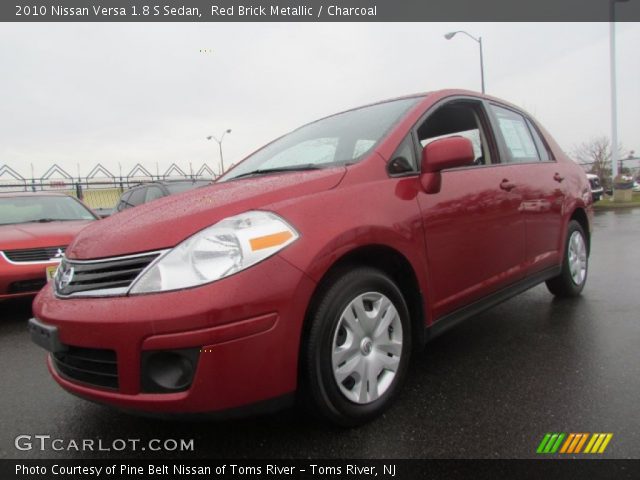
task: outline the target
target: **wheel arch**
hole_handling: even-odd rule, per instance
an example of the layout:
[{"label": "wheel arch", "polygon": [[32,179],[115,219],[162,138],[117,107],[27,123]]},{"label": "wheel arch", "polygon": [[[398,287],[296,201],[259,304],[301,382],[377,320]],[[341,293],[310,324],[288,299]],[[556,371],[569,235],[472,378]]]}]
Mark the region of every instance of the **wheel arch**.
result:
[{"label": "wheel arch", "polygon": [[581,226],[585,234],[586,238],[587,248],[587,252],[590,253],[591,247],[591,232],[589,219],[586,212],[584,208],[577,206],[573,211],[570,217],[569,216],[569,221],[574,220],[578,222]]},{"label": "wheel arch", "polygon": [[425,329],[426,313],[423,293],[421,292],[417,276],[409,260],[397,250],[389,246],[377,244],[360,246],[346,253],[337,259],[333,263],[322,276],[315,289],[308,304],[301,333],[299,359],[302,359],[302,352],[304,348],[304,340],[307,336],[310,326],[312,313],[333,280],[351,268],[358,266],[365,266],[378,269],[388,275],[397,284],[405,299],[410,315],[412,342],[414,349],[419,349],[423,347],[426,340]]}]

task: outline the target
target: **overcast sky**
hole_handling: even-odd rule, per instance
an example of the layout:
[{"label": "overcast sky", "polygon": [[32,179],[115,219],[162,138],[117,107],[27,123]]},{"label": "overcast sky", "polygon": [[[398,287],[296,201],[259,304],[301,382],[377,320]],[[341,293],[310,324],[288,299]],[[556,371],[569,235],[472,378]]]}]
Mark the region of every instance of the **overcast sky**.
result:
[{"label": "overcast sky", "polygon": [[[537,118],[569,153],[578,143],[610,133],[609,30],[608,23],[469,23],[390,23],[164,24],[62,24],[16,24],[0,23],[0,167],[6,164],[25,176],[40,175],[55,162],[74,175],[86,175],[99,161],[117,175],[121,166],[124,175],[138,162],[161,174],[173,161],[187,171],[191,162],[195,171],[205,162],[218,169],[218,145],[204,137],[232,128],[223,145],[226,165],[233,163],[275,137],[316,118],[362,104],[400,95],[444,88],[480,89],[478,44],[460,35],[447,42],[442,34],[462,29],[483,37],[487,92],[523,107]],[[627,150],[640,151],[640,23],[617,24],[618,57],[619,139]]]}]

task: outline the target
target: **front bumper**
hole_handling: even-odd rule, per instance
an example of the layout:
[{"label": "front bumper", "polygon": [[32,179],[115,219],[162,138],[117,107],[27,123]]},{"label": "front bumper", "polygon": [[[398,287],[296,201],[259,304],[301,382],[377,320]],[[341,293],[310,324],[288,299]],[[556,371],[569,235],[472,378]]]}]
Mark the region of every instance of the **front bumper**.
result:
[{"label": "front bumper", "polygon": [[[57,327],[59,343],[68,346],[115,351],[117,358],[118,389],[108,389],[79,382],[60,373],[50,355],[48,361],[49,370],[59,384],[72,393],[88,399],[128,409],[162,413],[192,413],[213,412],[245,406],[289,394],[296,389],[299,344],[306,308],[315,286],[308,277],[280,257],[276,256],[245,271],[205,286],[173,292],[125,297],[61,299],[54,296],[50,286],[45,287],[35,299],[33,313],[41,323]],[[198,351],[197,366],[189,390],[172,393],[143,393],[141,362],[144,352],[194,348]]]},{"label": "front bumper", "polygon": [[48,267],[57,267],[60,262],[26,263],[10,263],[0,254],[0,300],[30,296],[34,296],[46,283],[47,280],[46,271]]}]

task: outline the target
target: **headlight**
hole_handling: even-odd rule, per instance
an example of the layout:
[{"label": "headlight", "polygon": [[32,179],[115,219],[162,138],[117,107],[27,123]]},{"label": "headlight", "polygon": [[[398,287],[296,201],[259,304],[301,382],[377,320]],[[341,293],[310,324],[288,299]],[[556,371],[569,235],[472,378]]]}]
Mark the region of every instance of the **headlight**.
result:
[{"label": "headlight", "polygon": [[299,238],[299,234],[278,215],[262,211],[252,211],[227,218],[191,236],[161,257],[133,283],[130,293],[137,294],[181,289],[209,283],[223,278],[245,269],[273,255]]}]

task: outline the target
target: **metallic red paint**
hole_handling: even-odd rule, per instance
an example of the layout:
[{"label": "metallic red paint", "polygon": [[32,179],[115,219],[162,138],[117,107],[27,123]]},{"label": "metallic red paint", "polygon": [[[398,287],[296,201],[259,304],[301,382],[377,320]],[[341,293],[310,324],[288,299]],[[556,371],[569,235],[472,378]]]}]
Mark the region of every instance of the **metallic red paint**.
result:
[{"label": "metallic red paint", "polygon": [[[318,171],[285,173],[233,181],[158,200],[94,224],[82,232],[66,252],[70,258],[91,259],[168,248],[221,219],[252,209],[274,211],[298,230],[301,238],[274,256],[242,272],[207,285],[179,291],[126,297],[58,299],[48,285],[34,301],[34,314],[40,321],[59,327],[60,341],[70,345],[117,350],[120,391],[111,391],[68,381],[51,368],[52,375],[65,389],[87,398],[127,408],[164,412],[194,412],[217,411],[270,399],[297,390],[298,360],[306,312],[319,282],[342,257],[364,247],[381,246],[404,257],[414,272],[424,303],[425,327],[453,311],[536,272],[561,263],[567,223],[576,210],[582,209],[589,219],[592,215],[590,189],[584,172],[566,156],[548,134],[541,129],[555,160],[528,164],[498,164],[441,171],[441,190],[433,195],[422,190],[419,174],[390,178],[385,166],[407,133],[426,112],[446,99],[475,98],[510,106],[501,100],[465,91],[450,90],[428,94],[408,112],[367,157],[357,164]],[[140,352],[151,348],[202,348],[193,385],[187,392],[140,394]],[[553,179],[556,173],[563,177],[562,183]]]},{"label": "metallic red paint", "polygon": [[472,165],[474,161],[475,157],[472,144],[468,138],[454,137],[440,139],[428,144],[422,151],[420,180],[423,190],[427,193],[439,193],[441,185],[441,170]]},{"label": "metallic red paint", "polygon": [[[220,281],[197,288],[165,293],[115,298],[73,299],[60,300],[54,297],[48,284],[34,301],[34,315],[47,323],[59,327],[61,341],[66,344],[113,350],[117,352],[120,387],[118,392],[87,387],[64,379],[53,370],[53,377],[68,390],[91,399],[130,408],[146,408],[158,411],[202,412],[218,410],[248,404],[294,391],[296,386],[298,343],[290,340],[300,337],[303,318],[315,284],[300,271],[276,255],[265,262]],[[195,346],[208,351],[200,353],[195,380],[189,391],[172,394],[145,394],[140,392],[140,359],[142,351],[165,347],[174,342],[173,348]],[[250,284],[253,293],[249,299],[243,294]]]},{"label": "metallic red paint", "polygon": [[[57,246],[65,246],[69,245],[77,233],[88,225],[91,221],[65,221],[63,222],[35,223],[12,225],[0,225],[0,252],[5,250],[24,249]],[[46,268],[50,266],[57,266],[58,261],[50,262],[22,262],[18,263],[9,261],[6,257],[0,254],[0,300],[29,296],[33,296],[38,292],[34,291],[11,294],[7,293],[9,285],[14,282],[20,281],[41,279],[45,277]]]}]

